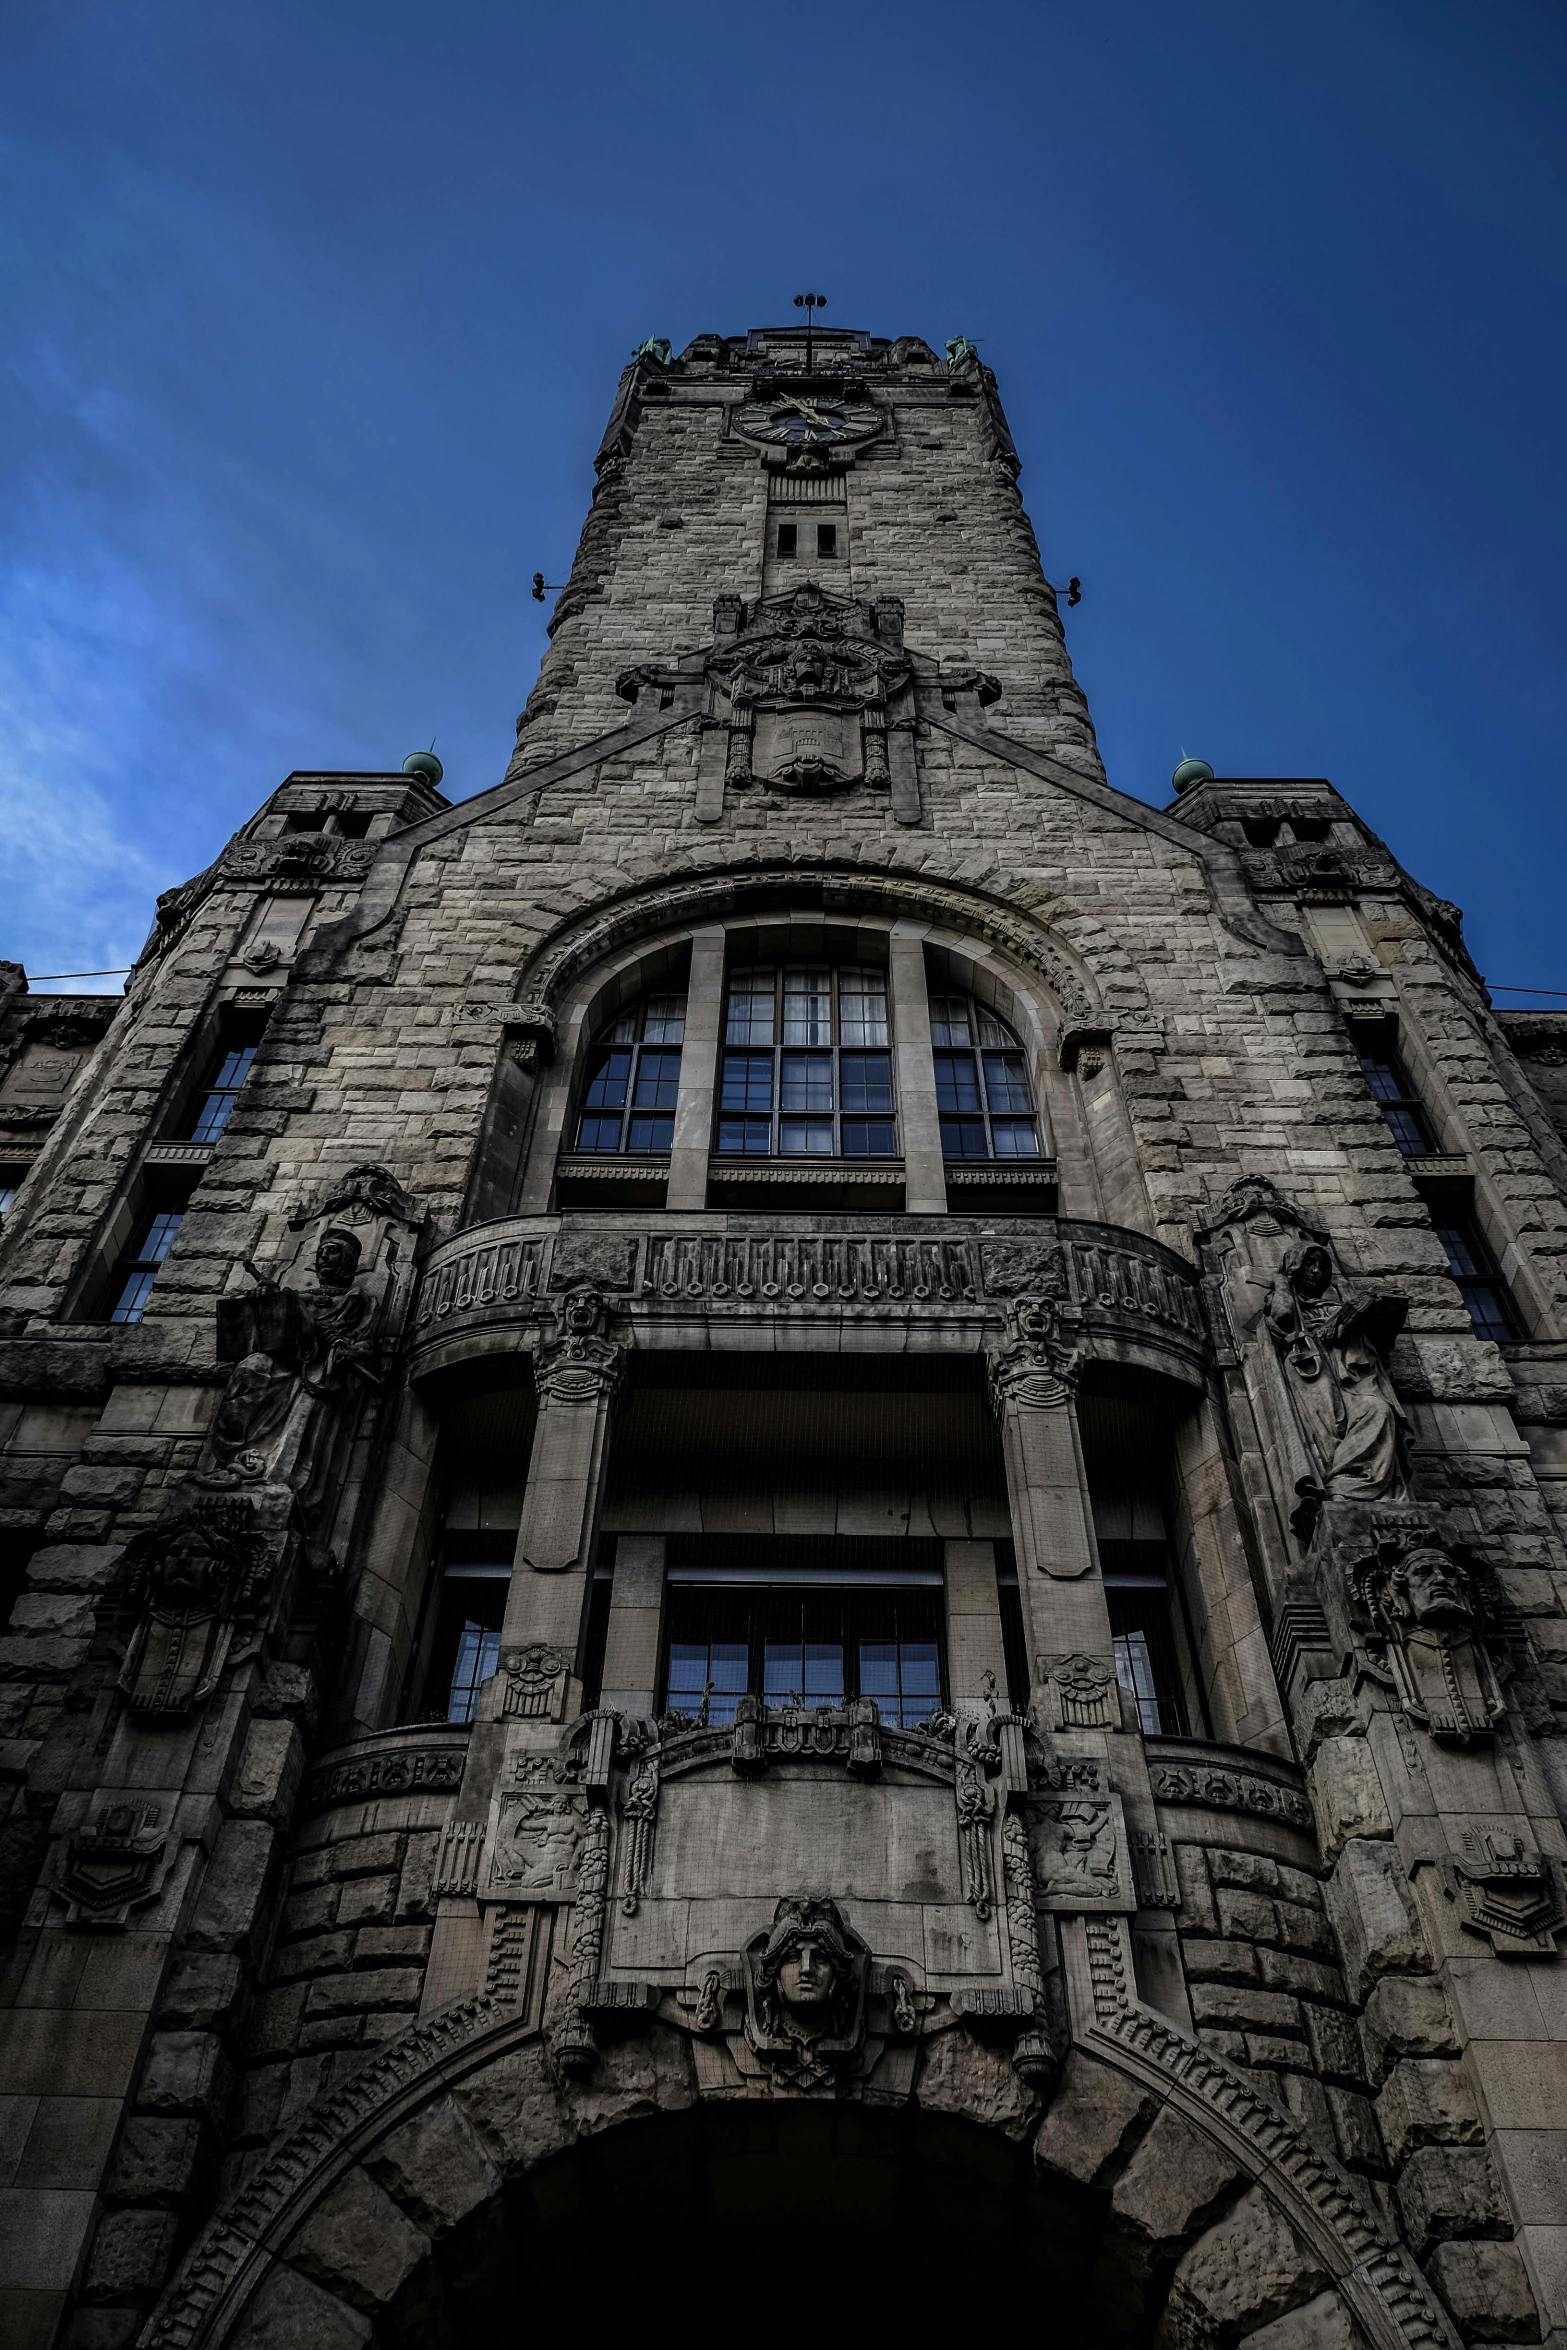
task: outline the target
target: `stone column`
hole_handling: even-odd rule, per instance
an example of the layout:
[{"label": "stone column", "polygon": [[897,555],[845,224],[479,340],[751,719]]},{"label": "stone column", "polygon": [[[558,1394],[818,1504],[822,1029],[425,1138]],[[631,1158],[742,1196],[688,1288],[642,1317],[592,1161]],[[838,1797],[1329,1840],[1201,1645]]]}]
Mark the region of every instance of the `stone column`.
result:
[{"label": "stone column", "polygon": [[895,927],[890,940],[889,980],[906,1179],[906,1210],[913,1215],[947,1213],[947,1196],[935,1084],[923,943],[920,935],[902,935],[902,925]]},{"label": "stone column", "polygon": [[664,1535],[623,1535],[617,1537],[600,1706],[635,1716],[650,1716],[654,1713],[659,1672],[666,1544]]},{"label": "stone column", "polygon": [[1009,1306],[1007,1341],[989,1356],[991,1399],[1000,1421],[1029,1660],[1031,1695],[1049,1726],[1114,1729],[1119,1726],[1109,1611],[1098,1563],[1074,1399],[1077,1309],[1050,1299],[1022,1299]]},{"label": "stone column", "polygon": [[708,1160],[712,1142],[713,1102],[723,1015],[725,932],[717,926],[696,933],[692,942],[683,1047],[666,1204],[670,1209],[702,1210],[706,1204]]},{"label": "stone column", "polygon": [[605,1305],[595,1292],[583,1288],[565,1300],[559,1333],[535,1360],[539,1407],[501,1641],[501,1665],[486,1712],[560,1720],[581,1705],[575,1667],[595,1543],[611,1408],[622,1377],[627,1349],[604,1337]]}]

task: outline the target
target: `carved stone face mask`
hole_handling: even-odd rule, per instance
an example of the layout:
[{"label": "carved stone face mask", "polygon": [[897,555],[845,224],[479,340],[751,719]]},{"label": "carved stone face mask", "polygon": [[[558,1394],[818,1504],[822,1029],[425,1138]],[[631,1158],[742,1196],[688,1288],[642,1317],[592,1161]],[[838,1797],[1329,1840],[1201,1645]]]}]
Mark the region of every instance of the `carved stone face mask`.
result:
[{"label": "carved stone face mask", "polygon": [[1330,1284],[1332,1275],[1331,1261],[1325,1249],[1312,1245],[1302,1250],[1292,1270],[1293,1285],[1299,1293],[1311,1300],[1321,1297]]},{"label": "carved stone face mask", "polygon": [[1470,1603],[1448,1557],[1440,1551],[1428,1548],[1413,1552],[1405,1562],[1402,1577],[1410,1611],[1418,1622],[1434,1627],[1468,1624],[1472,1614]]},{"label": "carved stone face mask", "polygon": [[354,1234],[334,1226],[323,1233],[316,1248],[314,1261],[316,1273],[323,1287],[340,1289],[348,1286],[356,1273],[361,1253],[360,1244]]},{"label": "carved stone face mask", "polygon": [[803,1939],[779,1966],[776,1977],[780,1999],[789,2008],[819,2008],[829,2003],[833,1995],[836,1973],[833,1962],[820,1944],[812,1939]]}]

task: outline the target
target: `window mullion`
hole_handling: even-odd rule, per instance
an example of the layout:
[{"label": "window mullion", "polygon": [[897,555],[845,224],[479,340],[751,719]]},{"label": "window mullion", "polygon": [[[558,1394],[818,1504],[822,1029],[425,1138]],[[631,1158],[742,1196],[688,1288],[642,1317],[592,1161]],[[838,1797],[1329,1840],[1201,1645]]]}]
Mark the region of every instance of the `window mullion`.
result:
[{"label": "window mullion", "polygon": [[889,943],[889,986],[897,1107],[905,1168],[906,1204],[908,1213],[946,1214],[948,1203],[936,1092],[923,941],[918,935],[901,935],[895,928]]},{"label": "window mullion", "polygon": [[725,934],[720,927],[697,931],[692,940],[684,1032],[666,1201],[670,1209],[703,1209],[706,1205],[707,1166],[714,1125],[714,1095],[724,1007]]}]

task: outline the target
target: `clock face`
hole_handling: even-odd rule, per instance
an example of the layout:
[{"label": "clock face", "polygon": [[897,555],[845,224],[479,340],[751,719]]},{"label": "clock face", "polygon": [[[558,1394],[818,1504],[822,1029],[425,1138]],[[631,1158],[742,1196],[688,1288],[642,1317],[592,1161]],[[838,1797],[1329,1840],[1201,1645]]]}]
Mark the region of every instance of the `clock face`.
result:
[{"label": "clock face", "polygon": [[880,412],[872,406],[803,394],[783,393],[768,401],[747,403],[734,412],[734,429],[742,438],[763,445],[804,453],[863,443],[880,429]]}]

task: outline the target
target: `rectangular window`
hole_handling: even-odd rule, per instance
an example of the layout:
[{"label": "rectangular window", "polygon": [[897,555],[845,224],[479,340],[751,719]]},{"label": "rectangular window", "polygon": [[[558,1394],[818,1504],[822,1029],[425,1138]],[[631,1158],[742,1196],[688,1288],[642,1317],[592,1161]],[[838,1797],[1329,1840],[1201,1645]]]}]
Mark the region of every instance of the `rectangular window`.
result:
[{"label": "rectangular window", "polygon": [[977,1112],[982,1108],[974,1057],[969,1053],[937,1052],[934,1056],[938,1110],[954,1113]]},{"label": "rectangular window", "polygon": [[[915,1728],[942,1709],[940,1546],[924,1543],[736,1538],[726,1547],[737,1563],[759,1553],[779,1564],[737,1568],[734,1582],[724,1580],[724,1570],[680,1572],[681,1539],[672,1540],[664,1704],[720,1726],[733,1720],[738,1698],[749,1691],[771,1708],[840,1708],[848,1697],[873,1698],[883,1724]],[[790,1553],[845,1556],[843,1567],[815,1573],[786,1565]],[[936,1562],[916,1586],[898,1580],[899,1560],[930,1552]],[[885,1553],[885,1580],[855,1582],[858,1559]],[[707,1553],[721,1538],[697,1536],[683,1541]],[[761,1580],[781,1568],[787,1583]]]},{"label": "rectangular window", "polygon": [[584,1104],[589,1109],[622,1108],[625,1103],[631,1068],[632,1056],[630,1051],[616,1048],[604,1054],[590,1077]]},{"label": "rectangular window", "polygon": [[683,1041],[686,1000],[684,993],[653,994],[647,999],[642,1040],[647,1044],[680,1045]]},{"label": "rectangular window", "polygon": [[720,1108],[726,1112],[766,1112],[772,1109],[773,1060],[770,1053],[729,1053],[724,1056],[721,1081]]},{"label": "rectangular window", "polygon": [[797,554],[798,525],[792,524],[779,524],[777,531],[777,554],[780,559],[794,559]]},{"label": "rectangular window", "polygon": [[988,1106],[992,1113],[1031,1113],[1032,1103],[1021,1053],[989,1051],[983,1057]]},{"label": "rectangular window", "polygon": [[1516,1342],[1521,1332],[1502,1276],[1473,1216],[1450,1209],[1435,1226],[1453,1277],[1462,1294],[1477,1333],[1502,1345]]},{"label": "rectangular window", "polygon": [[1037,1126],[1032,1118],[997,1118],[991,1121],[994,1150],[996,1158],[1034,1158],[1039,1156]]},{"label": "rectangular window", "polygon": [[820,559],[834,559],[837,554],[837,529],[835,523],[818,523],[817,528],[817,554]]},{"label": "rectangular window", "polygon": [[746,1155],[769,1156],[771,1151],[771,1118],[720,1118],[718,1123],[718,1152],[723,1155]]},{"label": "rectangular window", "polygon": [[645,1050],[640,1056],[632,1107],[639,1109],[673,1109],[677,1102],[681,1056],[680,1050]]},{"label": "rectangular window", "polygon": [[932,995],[929,1001],[932,1041],[936,1047],[966,1046],[971,1043],[966,999],[961,996]]},{"label": "rectangular window", "polygon": [[1420,1157],[1435,1154],[1439,1148],[1428,1117],[1409,1074],[1392,1043],[1389,1023],[1352,1031],[1358,1057],[1365,1079],[1403,1156]]},{"label": "rectangular window", "polygon": [[845,1113],[891,1113],[893,1106],[892,1078],[890,1055],[883,1052],[843,1052],[840,1057],[842,1107]]},{"label": "rectangular window", "polygon": [[984,1118],[980,1117],[962,1117],[942,1116],[940,1120],[943,1154],[948,1159],[985,1159],[990,1155]]},{"label": "rectangular window", "polygon": [[774,1042],[775,976],[772,968],[748,968],[735,972],[730,981],[725,1040],[727,1044],[771,1047]]},{"label": "rectangular window", "polygon": [[508,1592],[515,1531],[509,1530],[451,1530],[445,1537],[445,1565],[435,1593],[436,1618],[424,1680],[423,1707],[428,1717],[455,1723],[472,1722],[480,1686],[498,1670],[500,1640]]},{"label": "rectangular window", "polygon": [[886,982],[884,973],[876,969],[849,967],[839,972],[840,1043],[845,1047],[884,1046],[889,1042]]},{"label": "rectangular window", "polygon": [[827,968],[789,968],[784,974],[782,1044],[787,1045],[830,1046],[832,1042],[831,1021],[831,975]]},{"label": "rectangular window", "polygon": [[833,1106],[833,1074],[831,1053],[784,1052],[780,1057],[780,1106],[784,1111],[831,1113]]},{"label": "rectangular window", "polygon": [[226,1126],[256,1057],[257,1043],[239,1043],[220,1055],[198,1098],[189,1138],[195,1142],[216,1142]]},{"label": "rectangular window", "polygon": [[131,1324],[140,1322],[159,1270],[171,1249],[184,1215],[182,1210],[154,1213],[144,1224],[130,1252],[121,1261],[116,1270],[117,1298],[108,1317],[113,1324]]}]

